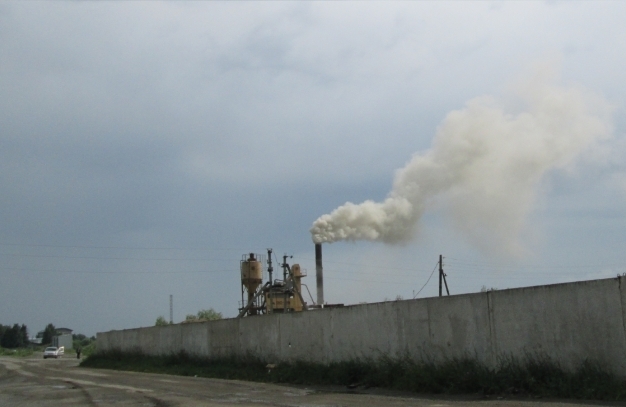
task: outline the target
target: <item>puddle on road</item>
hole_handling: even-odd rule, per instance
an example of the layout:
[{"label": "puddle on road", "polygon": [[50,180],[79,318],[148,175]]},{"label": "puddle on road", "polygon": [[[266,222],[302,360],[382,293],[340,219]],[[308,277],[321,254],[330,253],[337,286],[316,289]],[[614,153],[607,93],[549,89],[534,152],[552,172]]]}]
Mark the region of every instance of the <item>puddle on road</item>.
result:
[{"label": "puddle on road", "polygon": [[80,385],[87,386],[91,386],[121,390],[124,390],[132,392],[140,392],[151,393],[153,390],[123,385],[107,384],[98,383],[90,381],[82,380],[66,377],[46,377],[47,379],[56,380],[61,380],[65,382],[74,383]]},{"label": "puddle on road", "polygon": [[74,370],[73,369],[72,374],[77,374],[89,376],[98,377],[107,377],[111,375],[107,374],[88,371],[78,370]]},{"label": "puddle on road", "polygon": [[299,397],[306,396],[310,394],[314,393],[314,391],[307,390],[304,390],[296,392],[292,391],[290,392],[286,392],[282,393],[286,396],[291,397]]}]

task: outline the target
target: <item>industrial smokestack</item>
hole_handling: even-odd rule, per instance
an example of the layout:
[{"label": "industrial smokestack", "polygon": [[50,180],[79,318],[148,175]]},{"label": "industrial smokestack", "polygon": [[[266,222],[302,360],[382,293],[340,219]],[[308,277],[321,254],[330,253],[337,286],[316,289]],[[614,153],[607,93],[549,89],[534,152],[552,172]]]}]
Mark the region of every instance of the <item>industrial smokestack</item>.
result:
[{"label": "industrial smokestack", "polygon": [[322,254],[322,246],[320,243],[316,243],[315,246],[316,273],[317,293],[317,304],[320,306],[324,304],[323,281],[323,277]]}]

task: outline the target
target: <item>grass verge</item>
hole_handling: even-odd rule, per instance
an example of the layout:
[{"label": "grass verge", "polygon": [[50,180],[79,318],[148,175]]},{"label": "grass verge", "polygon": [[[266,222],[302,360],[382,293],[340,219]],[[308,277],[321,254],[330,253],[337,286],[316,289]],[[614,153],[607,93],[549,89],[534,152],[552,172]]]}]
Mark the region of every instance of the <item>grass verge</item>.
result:
[{"label": "grass verge", "polygon": [[31,356],[36,350],[32,348],[23,348],[9,349],[0,347],[0,356],[5,356],[26,357]]},{"label": "grass verge", "polygon": [[599,400],[626,400],[626,381],[590,362],[583,363],[573,372],[567,371],[548,357],[503,358],[496,369],[489,368],[470,357],[454,359],[439,363],[384,357],[376,359],[363,359],[327,364],[305,362],[281,363],[268,370],[267,362],[253,357],[212,359],[192,357],[183,352],[167,356],[150,356],[137,352],[106,351],[93,354],[81,362],[82,367],[101,368],[190,376],[308,385],[337,385],[368,388],[377,387],[421,393],[448,394],[514,395],[518,396]]}]

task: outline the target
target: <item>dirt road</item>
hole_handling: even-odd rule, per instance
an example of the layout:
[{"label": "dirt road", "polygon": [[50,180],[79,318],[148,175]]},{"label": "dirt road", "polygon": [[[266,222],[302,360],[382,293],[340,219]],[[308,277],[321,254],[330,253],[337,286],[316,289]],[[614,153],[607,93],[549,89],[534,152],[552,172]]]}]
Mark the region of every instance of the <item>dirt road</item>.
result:
[{"label": "dirt road", "polygon": [[67,356],[58,360],[52,359],[44,360],[39,355],[29,358],[0,357],[0,407],[27,406],[32,407],[55,406],[149,406],[157,407],[180,406],[250,407],[254,406],[307,407],[349,407],[375,406],[453,407],[460,406],[483,407],[509,406],[514,407],[552,407],[581,406],[594,404],[497,400],[464,401],[444,399],[432,399],[332,392],[267,384],[211,379],[89,369],[79,368],[77,359]]}]

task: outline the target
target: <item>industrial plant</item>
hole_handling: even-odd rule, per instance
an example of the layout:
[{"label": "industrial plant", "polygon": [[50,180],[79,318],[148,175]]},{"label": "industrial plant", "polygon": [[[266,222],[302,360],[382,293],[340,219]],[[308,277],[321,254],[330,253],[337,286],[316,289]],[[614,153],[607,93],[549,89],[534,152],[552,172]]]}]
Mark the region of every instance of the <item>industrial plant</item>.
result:
[{"label": "industrial plant", "polygon": [[[251,253],[244,254],[240,262],[241,284],[241,300],[238,317],[277,313],[301,312],[311,309],[329,307],[324,302],[323,287],[322,244],[315,244],[317,302],[315,302],[307,286],[301,280],[308,275],[298,264],[289,265],[287,261],[290,256],[284,255],[281,265],[282,271],[282,279],[274,277],[274,270],[272,261],[273,249],[267,249],[267,255]],[[263,263],[267,263],[268,280],[263,284]],[[307,304],[303,295],[304,286],[312,304]],[[335,304],[334,306],[342,306],[342,304]]]},{"label": "industrial plant", "polygon": [[531,355],[547,355],[567,370],[573,370],[582,363],[593,362],[622,377],[626,377],[626,329],[623,322],[626,314],[626,275],[615,278],[450,295],[443,268],[443,257],[439,256],[439,297],[349,305],[324,303],[322,244],[315,241],[316,285],[316,302],[304,281],[308,273],[297,263],[288,263],[292,256],[284,255],[280,263],[270,248],[266,253],[245,253],[240,260],[241,296],[238,317],[191,324],[177,324],[97,333],[98,352],[113,350],[127,352],[139,350],[148,355],[165,355],[182,352],[198,357],[213,358],[254,357],[274,363],[305,361],[326,364],[372,357],[406,358],[439,362],[471,355],[480,363],[494,368],[502,358],[522,358]]}]

